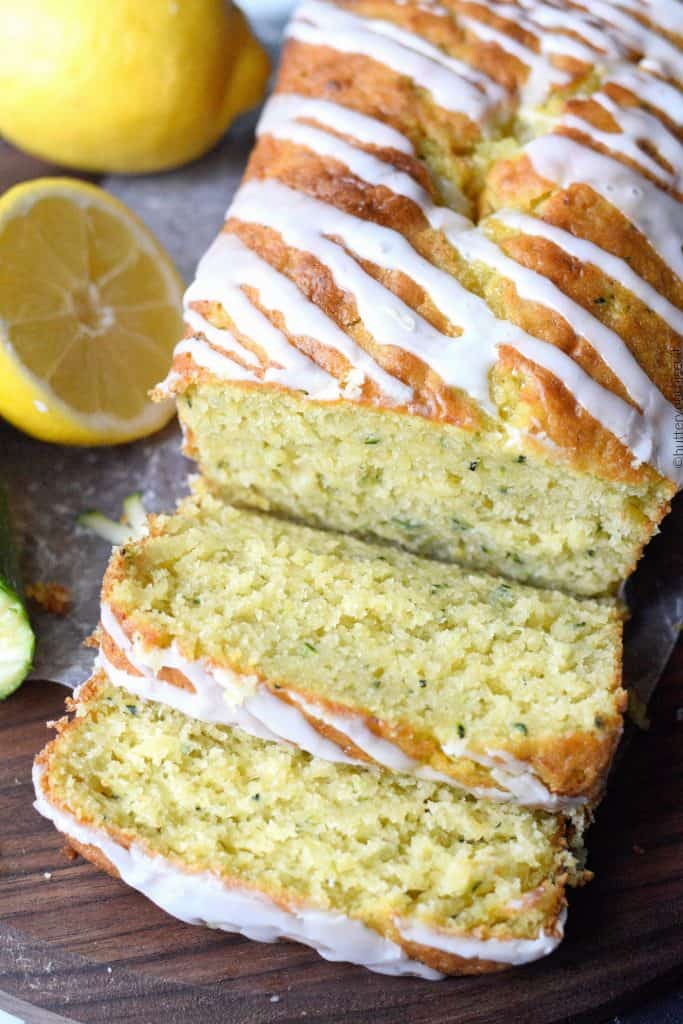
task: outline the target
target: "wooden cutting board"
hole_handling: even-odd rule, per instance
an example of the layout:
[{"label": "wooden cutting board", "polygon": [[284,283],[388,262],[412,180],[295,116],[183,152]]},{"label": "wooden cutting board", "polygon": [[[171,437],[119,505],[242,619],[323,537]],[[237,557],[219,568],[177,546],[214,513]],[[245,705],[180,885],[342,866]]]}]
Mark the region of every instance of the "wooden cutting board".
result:
[{"label": "wooden cutting board", "polygon": [[45,721],[60,715],[65,690],[53,684],[29,683],[0,707],[0,991],[83,1024],[282,1024],[297,1021],[369,1024],[549,1024],[570,1019],[600,1021],[614,1011],[675,983],[683,965],[683,648],[680,644],[652,703],[652,728],[633,739],[589,838],[595,882],[572,895],[567,938],[553,957],[519,970],[488,977],[453,979],[438,983],[386,978],[352,966],[329,964],[304,947],[290,943],[268,945],[176,922],[137,894],[80,860],[65,859],[59,834],[32,809],[31,759],[48,737]]}]

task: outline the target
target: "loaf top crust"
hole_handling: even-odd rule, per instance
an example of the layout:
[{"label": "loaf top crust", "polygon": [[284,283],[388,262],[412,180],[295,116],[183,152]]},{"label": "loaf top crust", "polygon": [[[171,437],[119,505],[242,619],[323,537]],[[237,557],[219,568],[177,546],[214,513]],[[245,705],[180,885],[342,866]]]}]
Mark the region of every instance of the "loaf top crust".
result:
[{"label": "loaf top crust", "polygon": [[676,0],[607,0],[557,5],[546,0],[421,0],[304,0],[291,21],[275,93],[264,110],[246,176],[227,213],[225,227],[201,262],[186,299],[187,334],[176,350],[172,371],[158,393],[179,392],[207,376],[233,386],[285,388],[319,402],[355,401],[499,435],[501,440],[606,479],[642,483],[683,481],[683,420],[679,414],[683,325],[683,178],[683,61],[680,10]]}]

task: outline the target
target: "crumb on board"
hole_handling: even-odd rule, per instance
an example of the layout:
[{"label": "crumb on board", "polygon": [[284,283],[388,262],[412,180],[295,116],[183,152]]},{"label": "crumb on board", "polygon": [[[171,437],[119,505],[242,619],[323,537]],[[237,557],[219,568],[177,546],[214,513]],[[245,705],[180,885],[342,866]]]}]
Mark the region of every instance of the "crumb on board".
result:
[{"label": "crumb on board", "polygon": [[71,606],[71,596],[69,588],[59,583],[36,582],[25,586],[27,598],[47,613],[60,616],[66,615]]}]

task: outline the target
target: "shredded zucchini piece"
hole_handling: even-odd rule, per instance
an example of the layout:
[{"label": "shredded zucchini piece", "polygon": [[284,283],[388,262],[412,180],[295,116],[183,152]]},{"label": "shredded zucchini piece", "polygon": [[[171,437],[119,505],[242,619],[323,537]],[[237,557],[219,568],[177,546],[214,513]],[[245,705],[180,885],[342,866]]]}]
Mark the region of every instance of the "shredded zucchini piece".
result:
[{"label": "shredded zucchini piece", "polygon": [[97,510],[85,512],[78,516],[78,524],[87,529],[116,546],[120,546],[131,540],[138,539],[147,533],[147,514],[142,501],[140,492],[136,491],[127,496],[123,502],[123,512],[122,521],[118,522],[105,516]]}]

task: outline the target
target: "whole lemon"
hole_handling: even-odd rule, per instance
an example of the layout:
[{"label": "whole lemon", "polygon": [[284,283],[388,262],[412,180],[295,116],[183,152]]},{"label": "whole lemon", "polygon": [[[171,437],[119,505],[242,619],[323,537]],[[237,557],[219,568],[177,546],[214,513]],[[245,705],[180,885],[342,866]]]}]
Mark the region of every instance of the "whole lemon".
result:
[{"label": "whole lemon", "polygon": [[16,145],[45,160],[84,170],[126,173],[150,172],[176,167],[204,153],[219,139],[235,116],[259,102],[269,73],[269,61],[241,12],[227,0],[21,0],[0,0],[0,133]]}]

